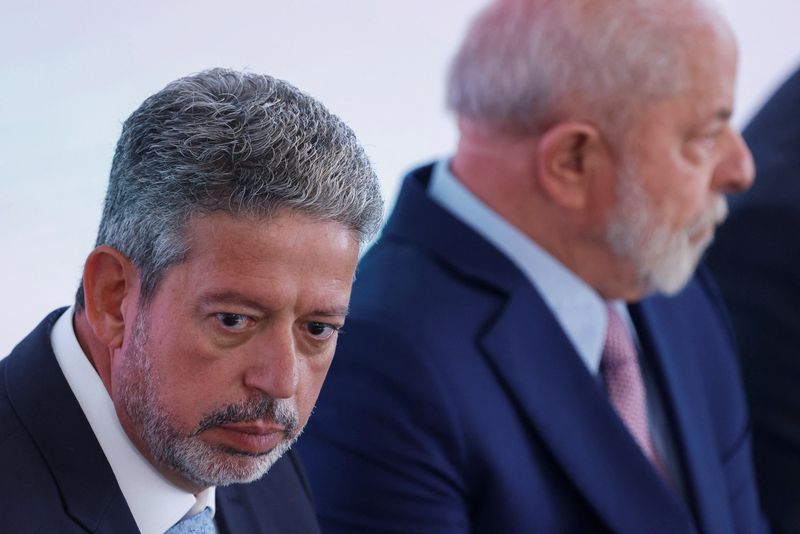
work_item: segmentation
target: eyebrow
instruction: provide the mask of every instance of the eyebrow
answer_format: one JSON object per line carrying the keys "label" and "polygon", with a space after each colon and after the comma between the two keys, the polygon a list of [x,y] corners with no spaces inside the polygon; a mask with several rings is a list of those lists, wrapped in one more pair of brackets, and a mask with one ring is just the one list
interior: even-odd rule
{"label": "eyebrow", "polygon": [[[201,297],[198,304],[199,307],[205,307],[214,304],[229,304],[242,305],[259,311],[263,313],[269,313],[274,310],[258,301],[237,292],[231,291],[224,291],[226,292],[211,293]],[[319,309],[313,311],[307,315],[317,315],[329,317],[347,316],[349,312],[349,306],[345,305],[343,306],[336,306],[326,309]]]}
{"label": "eyebrow", "polygon": [[349,313],[349,306],[341,306],[339,307],[334,307],[330,309],[326,310],[315,310],[308,315],[318,315],[326,317],[340,317],[338,316],[346,317]]}

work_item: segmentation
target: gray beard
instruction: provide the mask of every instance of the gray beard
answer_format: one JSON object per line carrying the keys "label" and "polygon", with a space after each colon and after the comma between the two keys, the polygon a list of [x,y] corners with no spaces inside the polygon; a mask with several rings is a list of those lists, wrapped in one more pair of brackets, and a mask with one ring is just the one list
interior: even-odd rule
{"label": "gray beard", "polygon": [[[183,478],[200,487],[221,486],[237,483],[253,482],[263,476],[280,457],[288,451],[299,436],[297,416],[289,402],[264,395],[214,409],[203,417],[194,430],[188,433],[180,429],[160,400],[154,384],[152,355],[147,349],[146,311],[138,310],[131,343],[124,353],[124,381],[119,390],[121,404],[129,420],[139,431],[139,436],[155,460],[173,470]],[[199,437],[205,430],[228,423],[257,420],[258,419],[272,421],[285,427],[285,437],[274,449],[262,454],[247,453],[222,446],[210,446]]]}
{"label": "gray beard", "polygon": [[[606,240],[617,258],[630,260],[634,264],[638,278],[637,282],[647,293],[656,292],[671,295],[681,290],[690,279],[710,241],[694,244],[690,242],[691,228],[682,233],[672,234],[668,227],[656,224],[650,202],[633,172],[626,166],[620,173],[617,190],[618,198],[606,228]],[[723,220],[727,211],[724,199],[720,198],[707,213],[703,214],[701,223],[714,224]]]}

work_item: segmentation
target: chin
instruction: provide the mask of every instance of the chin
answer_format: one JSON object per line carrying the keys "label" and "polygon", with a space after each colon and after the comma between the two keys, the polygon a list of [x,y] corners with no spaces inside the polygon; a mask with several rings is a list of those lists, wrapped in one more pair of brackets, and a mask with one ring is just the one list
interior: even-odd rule
{"label": "chin", "polygon": [[292,446],[296,438],[281,441],[278,445],[268,452],[256,454],[240,451],[222,446],[213,446],[202,442],[184,443],[172,448],[169,454],[164,458],[164,462],[184,478],[201,487],[219,486],[252,482],[264,476],[269,470]]}
{"label": "chin", "polygon": [[666,245],[661,248],[660,252],[648,268],[642,269],[650,293],[660,293],[668,296],[675,295],[683,289],[692,277],[698,265],[701,258],[711,241],[713,234],[709,233],[698,243],[692,243],[689,235],[685,234],[673,237]]}

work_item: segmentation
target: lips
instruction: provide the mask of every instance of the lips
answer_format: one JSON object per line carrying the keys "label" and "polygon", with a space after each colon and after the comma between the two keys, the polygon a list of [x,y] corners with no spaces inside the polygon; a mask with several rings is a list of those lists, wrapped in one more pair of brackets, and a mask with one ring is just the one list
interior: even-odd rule
{"label": "lips", "polygon": [[268,453],[287,437],[285,428],[271,423],[256,421],[229,423],[208,430],[206,434],[212,434],[214,438],[218,439],[225,447],[247,455],[260,455]]}
{"label": "lips", "polygon": [[285,428],[277,424],[258,421],[249,421],[247,422],[227,423],[220,426],[223,428],[248,434],[259,435],[264,435],[276,432],[285,433]]}

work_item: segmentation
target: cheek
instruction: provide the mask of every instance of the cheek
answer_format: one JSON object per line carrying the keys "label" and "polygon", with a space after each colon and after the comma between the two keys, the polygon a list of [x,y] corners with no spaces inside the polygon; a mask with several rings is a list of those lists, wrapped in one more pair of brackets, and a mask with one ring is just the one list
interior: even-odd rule
{"label": "cheek", "polygon": [[684,159],[680,171],[683,171],[678,175],[680,196],[678,201],[682,203],[684,210],[688,217],[696,218],[709,209],[712,195],[712,181],[714,170],[714,162],[709,148],[701,141],[688,144],[692,147],[691,154]]}
{"label": "cheek", "polygon": [[665,176],[663,180],[672,182],[672,187],[666,187],[654,192],[651,198],[651,204],[657,220],[660,224],[669,226],[673,231],[682,231],[696,222],[709,209],[709,190],[698,176],[690,174],[679,175],[674,174]]}
{"label": "cheek", "polygon": [[117,409],[121,404],[124,397],[130,395],[131,390],[136,389],[142,385],[147,378],[136,362],[130,359],[131,353],[126,354],[123,350],[117,350],[112,357],[110,373],[110,395]]}
{"label": "cheek", "polygon": [[153,371],[158,374],[161,380],[171,392],[184,396],[194,392],[195,396],[209,395],[215,386],[215,377],[226,375],[225,365],[231,358],[221,358],[218,350],[215,350],[206,333],[199,328],[180,327],[180,325],[171,325],[167,327],[160,326],[153,329],[148,344],[153,356]]}
{"label": "cheek", "polygon": [[210,412],[220,395],[218,379],[222,372],[213,369],[203,357],[197,357],[199,348],[188,342],[186,338],[170,337],[168,341],[152,347],[152,368],[145,379],[149,381],[158,398],[161,405],[174,424],[187,431],[194,428],[205,413]]}
{"label": "cheek", "polygon": [[693,188],[685,193],[682,199],[682,215],[681,226],[685,228],[690,227],[695,224],[700,220],[705,218],[712,206],[708,189],[703,188]]}

